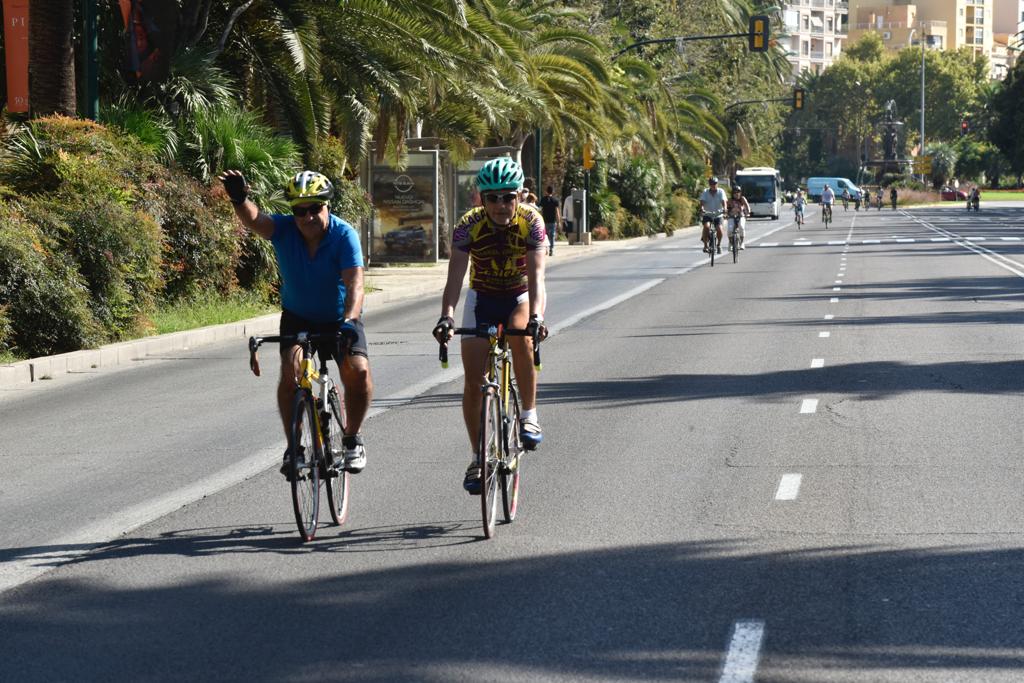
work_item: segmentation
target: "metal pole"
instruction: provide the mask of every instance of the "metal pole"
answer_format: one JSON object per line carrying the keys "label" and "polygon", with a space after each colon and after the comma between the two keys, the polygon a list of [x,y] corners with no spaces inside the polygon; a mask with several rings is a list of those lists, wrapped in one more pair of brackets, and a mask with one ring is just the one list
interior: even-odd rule
{"label": "metal pole", "polygon": [[98,83],[98,56],[97,4],[96,0],[82,0],[81,6],[83,25],[83,60],[84,64],[83,75],[85,90],[83,101],[84,114],[86,118],[97,121],[99,106]]}
{"label": "metal pole", "polygon": [[[924,22],[921,22],[921,29],[920,37],[921,45],[921,89],[920,122],[920,137],[921,157],[925,156],[925,45]],[[922,184],[926,183],[925,174],[922,170],[921,177]]]}
{"label": "metal pole", "polygon": [[542,129],[539,127],[535,129],[535,155],[536,161],[535,166],[536,170],[535,175],[536,181],[535,186],[537,197],[543,197],[542,172]]}

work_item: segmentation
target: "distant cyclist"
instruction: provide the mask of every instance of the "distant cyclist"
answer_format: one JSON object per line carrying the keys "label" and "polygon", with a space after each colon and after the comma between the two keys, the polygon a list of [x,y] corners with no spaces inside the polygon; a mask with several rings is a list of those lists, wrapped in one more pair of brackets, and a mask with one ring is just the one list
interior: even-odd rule
{"label": "distant cyclist", "polygon": [[877,190],[876,196],[876,200],[877,210],[881,211],[883,203],[883,189],[880,185]]}
{"label": "distant cyclist", "polygon": [[[545,225],[540,212],[521,203],[519,191],[523,187],[524,175],[519,164],[507,156],[487,161],[477,174],[476,182],[485,204],[470,210],[455,224],[446,285],[442,297],[441,316],[433,331],[434,338],[445,344],[454,336],[454,315],[467,269],[471,272],[461,327],[475,328],[481,325],[500,325],[533,331],[541,340],[548,335],[543,318],[546,302],[544,274],[546,243]],[[481,401],[480,387],[485,381],[489,343],[487,339],[463,337],[461,347],[464,372],[463,415],[473,453],[463,479],[463,488],[472,495],[480,495],[481,473],[475,451],[478,447]],[[534,367],[530,336],[512,336],[508,341],[522,401],[519,433],[525,448],[533,451],[543,439],[536,408],[537,373]]]}
{"label": "distant cyclist", "polygon": [[980,200],[980,190],[976,185],[971,191],[968,200],[968,210],[973,208],[976,213],[979,210]]}
{"label": "distant cyclist", "polygon": [[847,211],[850,199],[851,199],[851,195],[848,189],[844,187],[841,196],[844,207],[844,211]]}
{"label": "distant cyclist", "polygon": [[824,221],[827,212],[830,220],[832,215],[832,209],[835,199],[835,194],[829,185],[825,184],[821,197],[822,213],[822,220]]}
{"label": "distant cyclist", "polygon": [[708,246],[710,226],[714,225],[717,238],[717,253],[721,254],[721,244],[723,235],[722,224],[722,216],[724,212],[727,200],[724,190],[718,187],[718,177],[711,177],[709,181],[709,187],[702,192],[699,199],[702,215],[702,239],[705,253],[711,253]]}
{"label": "distant cyclist", "polygon": [[898,192],[897,188],[893,184],[890,188],[889,195],[892,209],[895,210],[897,209],[898,196]]}
{"label": "distant cyclist", "polygon": [[803,189],[798,189],[793,201],[794,215],[798,226],[804,224],[804,211],[806,204],[806,198],[802,190]]}
{"label": "distant cyclist", "polygon": [[727,214],[729,217],[729,230],[730,242],[735,239],[739,239],[739,250],[745,250],[745,217],[749,216],[751,212],[747,199],[743,196],[741,187],[738,185],[732,189],[731,197],[727,203]]}
{"label": "distant cyclist", "polygon": [[[228,170],[219,177],[233,205],[238,219],[246,228],[272,243],[279,267],[281,280],[280,297],[283,309],[280,320],[280,335],[294,335],[300,332],[338,332],[347,344],[347,354],[335,345],[317,345],[322,358],[333,357],[338,364],[344,395],[347,434],[342,438],[344,469],[354,473],[361,472],[366,464],[366,453],[359,430],[365,418],[372,397],[372,381],[368,359],[368,344],[360,317],[364,300],[363,261],[358,233],[350,224],[330,213],[329,201],[334,197],[334,187],[325,175],[309,170],[298,173],[285,188],[285,196],[292,209],[292,214],[264,214],[248,197],[249,188],[241,171]],[[277,402],[286,436],[289,440],[293,401],[302,358],[302,347],[281,345],[281,374],[277,390]],[[281,472],[288,475],[289,453],[286,449]]]}

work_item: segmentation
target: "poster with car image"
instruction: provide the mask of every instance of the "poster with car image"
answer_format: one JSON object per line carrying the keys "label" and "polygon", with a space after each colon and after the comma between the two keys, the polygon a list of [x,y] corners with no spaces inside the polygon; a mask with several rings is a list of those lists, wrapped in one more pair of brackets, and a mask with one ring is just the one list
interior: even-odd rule
{"label": "poster with car image", "polygon": [[373,167],[371,191],[375,213],[371,237],[370,258],[376,262],[433,262],[437,260],[438,192],[438,153],[434,151],[408,153],[406,167],[399,169],[385,162],[376,162]]}

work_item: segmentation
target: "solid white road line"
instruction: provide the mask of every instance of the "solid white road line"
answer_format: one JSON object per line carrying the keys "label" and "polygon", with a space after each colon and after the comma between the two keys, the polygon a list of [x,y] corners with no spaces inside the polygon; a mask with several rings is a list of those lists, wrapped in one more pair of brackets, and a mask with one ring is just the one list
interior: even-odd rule
{"label": "solid white road line", "polygon": [[800,410],[800,414],[812,414],[816,412],[818,403],[818,399],[803,399],[801,403]]}
{"label": "solid white road line", "polygon": [[761,647],[764,635],[764,622],[760,620],[752,620],[748,619],[735,622],[729,644],[721,676],[718,683],[753,683],[759,660]]}
{"label": "solid white road line", "polygon": [[789,473],[782,476],[778,485],[775,495],[775,500],[794,500],[797,498],[802,479],[802,475],[798,473]]}
{"label": "solid white road line", "polygon": [[937,227],[930,222],[908,213],[906,215],[927,228],[947,238],[957,245],[974,252],[996,265],[1024,279],[1024,264],[999,253],[993,251],[984,247],[974,245],[971,240],[945,229]]}
{"label": "solid white road line", "polygon": [[811,360],[811,369],[824,368],[824,358],[815,358]]}

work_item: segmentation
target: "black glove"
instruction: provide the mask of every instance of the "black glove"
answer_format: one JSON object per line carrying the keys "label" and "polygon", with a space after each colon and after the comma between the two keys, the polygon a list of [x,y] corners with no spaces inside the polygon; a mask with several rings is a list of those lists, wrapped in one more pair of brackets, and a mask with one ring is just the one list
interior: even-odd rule
{"label": "black glove", "polygon": [[246,201],[248,194],[249,187],[244,177],[241,173],[235,174],[228,174],[226,173],[219,177],[233,205],[240,205]]}
{"label": "black glove", "polygon": [[340,338],[340,344],[347,353],[359,337],[357,329],[355,324],[357,319],[346,319],[338,329],[338,334]]}
{"label": "black glove", "polygon": [[530,336],[538,342],[543,341],[548,337],[548,330],[544,320],[535,314],[532,314],[528,323],[526,329]]}
{"label": "black glove", "polygon": [[438,342],[443,344],[448,342],[452,338],[454,327],[455,327],[453,318],[449,316],[442,316],[439,319],[437,324],[432,332],[433,335]]}

